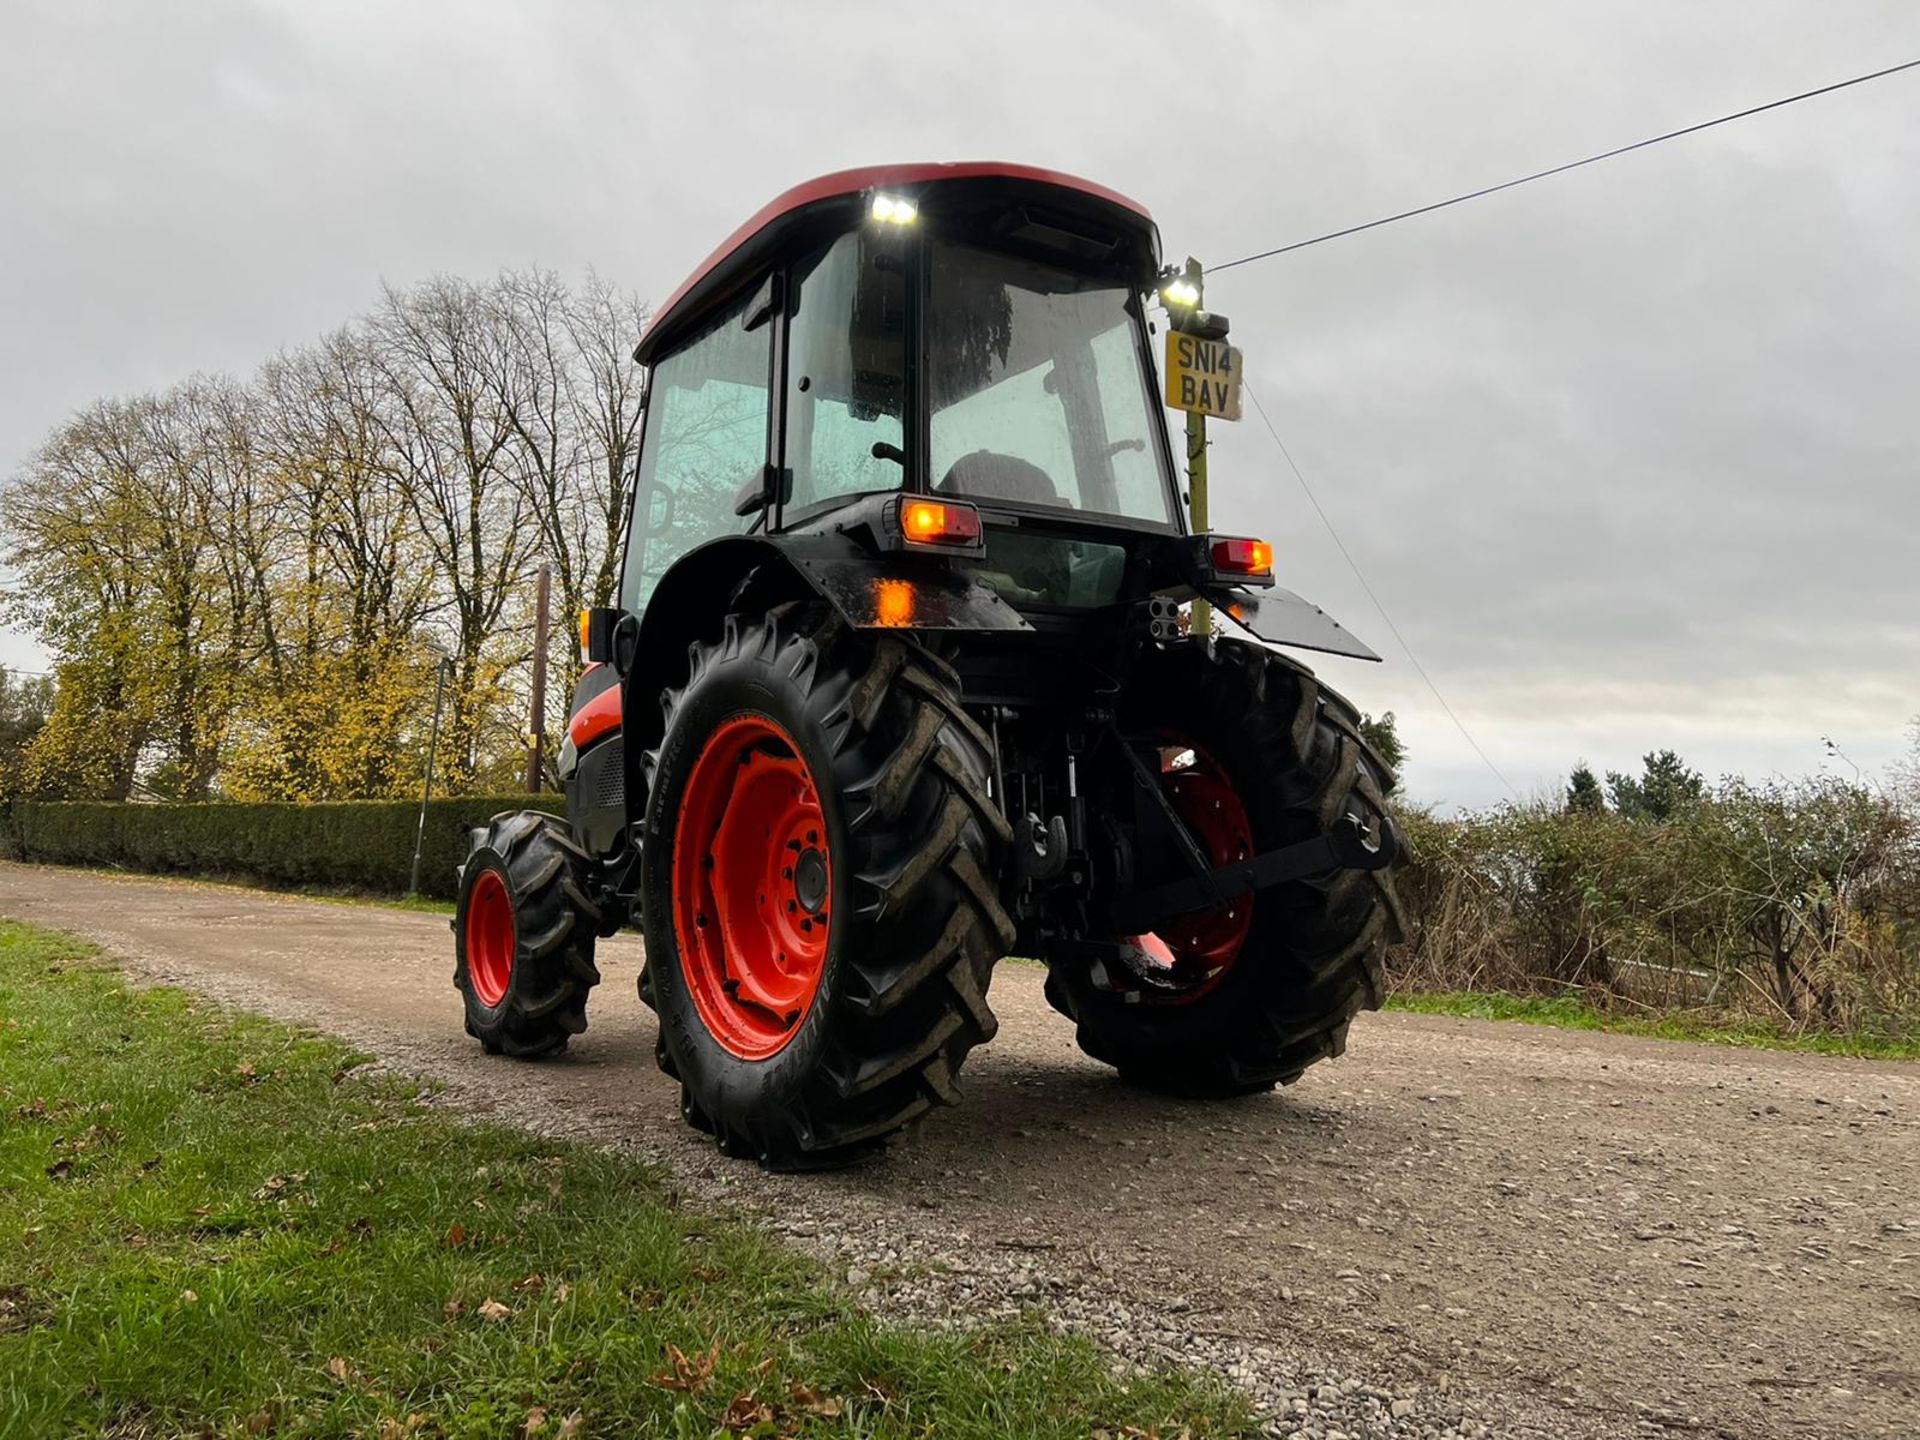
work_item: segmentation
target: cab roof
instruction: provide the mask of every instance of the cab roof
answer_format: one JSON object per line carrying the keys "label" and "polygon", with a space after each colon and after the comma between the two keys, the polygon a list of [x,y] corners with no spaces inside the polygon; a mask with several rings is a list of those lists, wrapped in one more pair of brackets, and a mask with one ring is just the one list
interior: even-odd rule
{"label": "cab roof", "polygon": [[877,190],[903,190],[923,198],[929,187],[971,182],[1005,186],[1014,193],[1051,191],[1086,208],[1106,211],[1132,228],[1145,230],[1157,250],[1157,237],[1151,215],[1142,204],[1108,187],[1065,173],[1009,162],[905,162],[832,172],[789,188],[752,216],[714,250],[654,314],[633,356],[638,362],[651,363],[675,337],[687,332],[710,307],[755,273],[789,235],[814,213]]}

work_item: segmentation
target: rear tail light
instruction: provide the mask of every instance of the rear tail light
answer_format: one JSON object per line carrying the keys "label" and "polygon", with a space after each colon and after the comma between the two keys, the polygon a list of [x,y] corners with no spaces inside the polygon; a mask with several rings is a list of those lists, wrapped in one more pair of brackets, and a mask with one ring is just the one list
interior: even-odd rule
{"label": "rear tail light", "polygon": [[900,524],[903,537],[908,543],[974,548],[982,542],[982,523],[979,511],[972,506],[946,501],[908,500],[901,505]]}
{"label": "rear tail light", "polygon": [[1210,543],[1209,554],[1213,570],[1219,576],[1273,578],[1273,547],[1268,541],[1244,538],[1216,538]]}

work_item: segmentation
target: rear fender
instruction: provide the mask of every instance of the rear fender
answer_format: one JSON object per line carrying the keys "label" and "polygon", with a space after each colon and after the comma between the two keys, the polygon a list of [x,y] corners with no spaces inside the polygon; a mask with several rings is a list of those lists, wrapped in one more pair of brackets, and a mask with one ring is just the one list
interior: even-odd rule
{"label": "rear fender", "polygon": [[1381,657],[1317,606],[1290,591],[1275,586],[1255,593],[1235,588],[1207,586],[1196,592],[1210,601],[1215,610],[1235,628],[1260,641],[1377,662]]}
{"label": "rear fender", "polygon": [[664,723],[658,696],[663,689],[685,683],[690,644],[717,635],[721,617],[744,600],[759,609],[789,600],[818,598],[832,607],[848,625],[861,630],[903,628],[925,631],[1029,631],[1033,627],[1011,606],[972,576],[949,569],[939,557],[877,556],[844,534],[733,536],[713,540],[689,552],[667,570],[647,600],[628,672],[638,683],[626,685],[622,724],[627,738],[628,795],[638,797],[634,820],[644,806],[644,789],[638,771],[642,754],[659,743]]}

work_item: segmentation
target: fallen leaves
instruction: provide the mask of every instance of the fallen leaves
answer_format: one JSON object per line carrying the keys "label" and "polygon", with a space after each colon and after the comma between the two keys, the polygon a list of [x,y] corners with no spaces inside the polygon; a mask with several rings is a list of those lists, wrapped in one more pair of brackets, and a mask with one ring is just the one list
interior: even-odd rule
{"label": "fallen leaves", "polygon": [[720,1345],[717,1339],[705,1354],[690,1358],[676,1345],[669,1343],[666,1348],[668,1358],[673,1368],[671,1372],[662,1372],[652,1377],[649,1383],[667,1390],[694,1393],[704,1388],[711,1378],[720,1353]]}
{"label": "fallen leaves", "polygon": [[[529,1438],[545,1434],[550,1416],[549,1407],[536,1404],[528,1411],[521,1428],[521,1436]],[[584,1428],[585,1418],[582,1412],[575,1410],[560,1420],[553,1433],[557,1440],[572,1440],[581,1435]]]}
{"label": "fallen leaves", "polygon": [[513,1313],[510,1307],[490,1297],[479,1305],[477,1312],[481,1317],[493,1322],[500,1322],[509,1319]]}
{"label": "fallen leaves", "polygon": [[443,1239],[443,1243],[446,1248],[458,1248],[466,1244],[470,1235],[462,1223],[456,1222],[450,1226]]}
{"label": "fallen leaves", "polygon": [[345,1383],[350,1379],[352,1372],[349,1362],[343,1357],[335,1356],[329,1359],[324,1368],[327,1374],[338,1382]]}
{"label": "fallen leaves", "polygon": [[412,1413],[403,1418],[387,1416],[381,1418],[378,1425],[378,1440],[406,1440],[427,1424],[429,1417],[423,1413]]}
{"label": "fallen leaves", "polygon": [[844,1402],[837,1397],[824,1396],[803,1383],[796,1382],[791,1388],[789,1398],[793,1405],[809,1414],[825,1418],[837,1418],[844,1413]]}
{"label": "fallen leaves", "polygon": [[289,1188],[303,1184],[308,1178],[307,1172],[292,1172],[292,1173],[270,1175],[253,1194],[254,1200],[265,1201],[282,1197]]}
{"label": "fallen leaves", "polygon": [[757,1427],[765,1427],[769,1432],[775,1425],[779,1414],[772,1405],[750,1393],[741,1393],[732,1399],[722,1421],[724,1429],[733,1434],[750,1431]]}

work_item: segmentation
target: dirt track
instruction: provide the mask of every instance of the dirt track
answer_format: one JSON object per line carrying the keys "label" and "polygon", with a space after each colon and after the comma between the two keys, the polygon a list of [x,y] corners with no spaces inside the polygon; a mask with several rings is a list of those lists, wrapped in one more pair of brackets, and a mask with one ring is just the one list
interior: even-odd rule
{"label": "dirt track", "polygon": [[1384,1426],[1391,1397],[1411,1409],[1393,1433],[1432,1434],[1463,1406],[1498,1434],[1920,1435],[1920,1068],[1406,1016],[1362,1016],[1347,1055],[1284,1092],[1218,1108],[1130,1093],[1074,1048],[1069,1027],[1044,1005],[1036,968],[1003,966],[990,997],[1003,1028],[963,1075],[967,1098],[871,1165],[838,1175],[776,1178],[719,1157],[678,1120],[675,1091],[653,1066],[652,1019],[634,996],[638,943],[607,945],[590,1029],[564,1061],[533,1065],[486,1059],[462,1032],[444,918],[267,896],[234,889],[0,865],[0,913],[94,937],[140,972],[348,1036],[401,1067],[445,1081],[454,1097],[537,1129],[627,1143],[671,1166],[692,1188],[767,1215],[802,1243],[835,1255],[881,1307],[991,1314],[1034,1302],[1131,1352],[1213,1362],[1279,1404],[1336,1374],[1371,1389]]}

